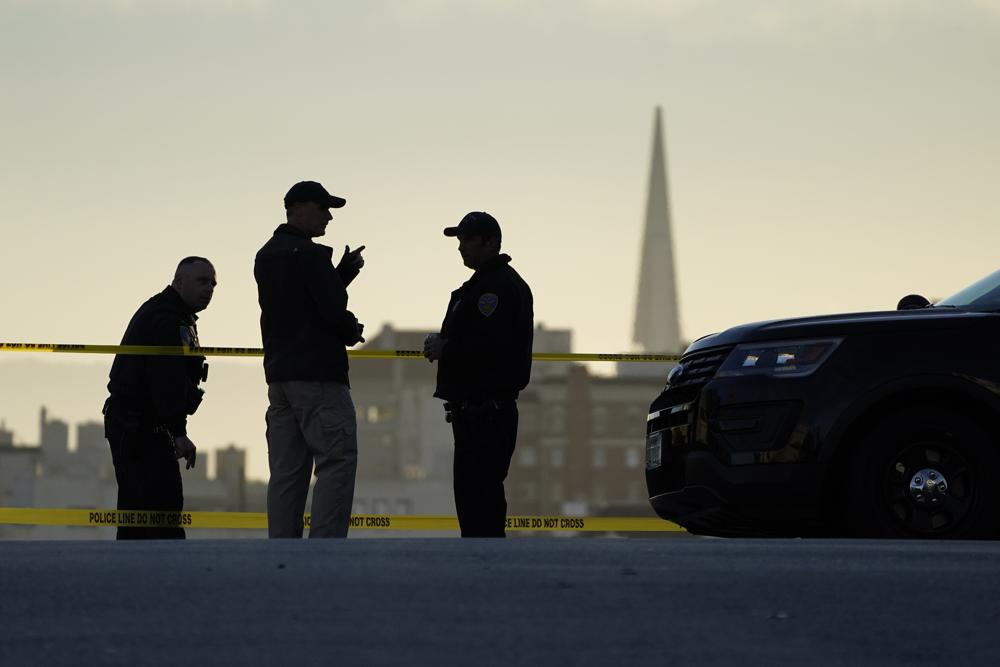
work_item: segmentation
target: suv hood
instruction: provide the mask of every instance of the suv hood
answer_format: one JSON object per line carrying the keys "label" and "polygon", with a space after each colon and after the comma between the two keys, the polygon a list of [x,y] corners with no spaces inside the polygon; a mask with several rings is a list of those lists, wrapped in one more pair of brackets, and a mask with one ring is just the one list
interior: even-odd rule
{"label": "suv hood", "polygon": [[926,309],[884,311],[828,315],[751,323],[738,326],[700,338],[689,346],[684,354],[714,347],[735,345],[740,343],[826,337],[896,329],[903,331],[918,329],[925,330],[953,328],[971,320],[998,317],[995,313],[970,312],[952,308],[924,308]]}

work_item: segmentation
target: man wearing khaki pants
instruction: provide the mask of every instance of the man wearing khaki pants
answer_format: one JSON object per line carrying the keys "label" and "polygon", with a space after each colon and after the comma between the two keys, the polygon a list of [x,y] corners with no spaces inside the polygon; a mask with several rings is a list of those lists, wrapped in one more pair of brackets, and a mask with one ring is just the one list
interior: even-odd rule
{"label": "man wearing khaki pants", "polygon": [[364,265],[361,246],[352,252],[348,246],[336,268],[332,263],[332,248],[315,243],[311,239],[323,235],[332,217],[329,209],[343,207],[346,200],[329,194],[318,182],[305,181],[295,184],[284,197],[287,222],[276,229],[271,239],[257,252],[254,270],[260,304],[265,376],[268,384],[267,438],[270,475],[267,497],[269,538],[302,537],[304,510],[314,464],[316,477],[311,513],[310,537],[346,537],[352,508],[357,460],[356,414],[349,388],[347,348],[363,341],[363,326],[347,308],[347,287]]}

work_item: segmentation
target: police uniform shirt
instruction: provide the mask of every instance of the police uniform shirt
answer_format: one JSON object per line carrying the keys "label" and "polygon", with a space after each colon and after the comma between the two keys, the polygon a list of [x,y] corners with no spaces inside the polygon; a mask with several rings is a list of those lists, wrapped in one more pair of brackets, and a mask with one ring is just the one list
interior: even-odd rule
{"label": "police uniform shirt", "polygon": [[[108,386],[113,404],[139,415],[151,425],[164,425],[176,436],[186,435],[186,417],[195,411],[201,399],[202,392],[198,386],[206,371],[204,356],[149,355],[119,355],[115,356]],[[147,300],[132,317],[121,341],[121,345],[199,346],[196,323],[197,317],[187,306],[173,287],[169,286],[160,293]]]}
{"label": "police uniform shirt", "polygon": [[481,266],[466,283],[452,293],[441,331],[441,337],[447,340],[438,367],[436,397],[451,401],[471,401],[516,399],[519,393],[528,383],[530,376],[533,329],[533,299],[529,286],[509,264],[511,258],[504,253]]}

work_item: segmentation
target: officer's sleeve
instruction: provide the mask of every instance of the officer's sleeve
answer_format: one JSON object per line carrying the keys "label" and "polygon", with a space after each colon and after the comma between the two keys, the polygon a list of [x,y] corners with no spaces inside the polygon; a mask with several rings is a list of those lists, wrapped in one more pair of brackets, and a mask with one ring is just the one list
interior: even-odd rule
{"label": "officer's sleeve", "polygon": [[350,285],[353,280],[359,275],[360,269],[355,267],[346,265],[342,262],[336,266],[336,270],[345,288]]}
{"label": "officer's sleeve", "polygon": [[[157,421],[167,426],[175,437],[186,435],[186,406],[187,392],[192,391],[191,382],[187,377],[184,357],[172,355],[147,356],[147,380],[153,400]],[[154,319],[147,334],[151,345],[161,345],[178,346],[183,344],[179,323],[172,317],[163,316]]]}
{"label": "officer's sleeve", "polygon": [[316,253],[305,262],[303,280],[307,291],[317,306],[317,314],[338,336],[344,342],[354,340],[356,333],[357,318],[347,310],[348,296],[341,275],[322,253]]}

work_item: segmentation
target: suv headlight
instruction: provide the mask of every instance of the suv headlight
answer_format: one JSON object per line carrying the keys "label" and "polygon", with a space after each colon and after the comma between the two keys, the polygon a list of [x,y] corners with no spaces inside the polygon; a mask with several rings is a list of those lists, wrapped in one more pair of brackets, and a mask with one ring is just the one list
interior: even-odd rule
{"label": "suv headlight", "polygon": [[774,377],[803,377],[812,374],[827,360],[843,339],[824,339],[822,340],[788,341],[781,342],[738,345],[730,354],[717,372],[716,377],[733,377],[760,374],[770,375]]}

